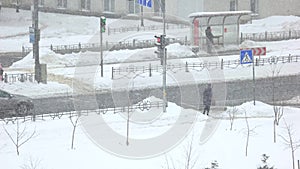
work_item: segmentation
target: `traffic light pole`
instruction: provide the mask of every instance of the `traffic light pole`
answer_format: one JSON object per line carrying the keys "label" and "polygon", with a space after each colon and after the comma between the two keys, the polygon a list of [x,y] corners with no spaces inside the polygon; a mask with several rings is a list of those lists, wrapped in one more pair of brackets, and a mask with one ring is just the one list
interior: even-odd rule
{"label": "traffic light pole", "polygon": [[100,59],[101,73],[101,77],[103,77],[103,37],[102,28],[103,30],[101,23],[101,16],[100,18],[100,57],[101,61]]}
{"label": "traffic light pole", "polygon": [[161,3],[161,7],[163,18],[163,33],[164,39],[162,40],[163,50],[162,54],[163,52],[162,58],[163,56],[163,112],[166,112],[167,103],[167,99],[166,82],[166,71],[167,53],[167,49],[165,47],[166,28],[165,15],[165,0],[162,0]]}
{"label": "traffic light pole", "polygon": [[142,5],[141,6],[141,27],[144,27],[144,15],[143,17],[144,13],[144,10],[142,9],[144,9]]}
{"label": "traffic light pole", "polygon": [[163,35],[166,35],[166,28],[165,15],[165,0],[160,1],[162,2],[161,5],[162,14],[163,16],[162,15],[163,19]]}
{"label": "traffic light pole", "polygon": [[167,56],[166,58],[167,54],[167,50],[165,47],[163,53],[163,57],[164,55],[163,62],[163,104],[164,102],[163,107],[163,112],[166,112],[167,102],[167,98],[166,83],[166,64],[167,58],[166,60]]}

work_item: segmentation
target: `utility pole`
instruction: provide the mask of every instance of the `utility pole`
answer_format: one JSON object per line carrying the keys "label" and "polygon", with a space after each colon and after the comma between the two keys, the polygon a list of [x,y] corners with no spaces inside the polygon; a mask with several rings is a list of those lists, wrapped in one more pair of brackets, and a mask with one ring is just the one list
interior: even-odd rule
{"label": "utility pole", "polygon": [[163,53],[164,53],[163,64],[163,103],[164,101],[163,108],[163,112],[166,112],[167,102],[167,98],[166,83],[166,76],[167,78],[166,73],[166,64],[167,58],[166,60],[167,56],[167,50],[165,47]]}
{"label": "utility pole", "polygon": [[163,35],[166,35],[166,29],[165,14],[165,0],[161,0],[161,8],[163,20]]}
{"label": "utility pole", "polygon": [[103,77],[103,68],[104,70],[103,65],[103,33],[104,33],[106,29],[105,25],[106,27],[106,17],[102,16],[100,18],[100,56],[101,62],[100,60],[101,72],[101,77]]}
{"label": "utility pole", "polygon": [[101,28],[100,33],[100,59],[101,73],[101,77],[103,77],[103,40],[102,29],[102,25],[101,27],[100,30]]}
{"label": "utility pole", "polygon": [[144,13],[144,9],[142,5],[141,6],[141,13],[140,11],[141,15],[141,27],[144,27],[144,15],[143,17]]}
{"label": "utility pole", "polygon": [[33,57],[35,60],[35,79],[39,84],[41,81],[41,70],[39,58],[39,45],[40,35],[40,31],[38,27],[39,26],[38,15],[38,4],[39,0],[33,0],[33,6],[32,21],[32,25],[34,32],[33,49]]}
{"label": "utility pole", "polygon": [[165,48],[166,46],[166,30],[165,13],[165,0],[161,0],[161,9],[163,17],[163,35],[161,41],[162,39],[163,52],[162,51],[163,55],[163,86],[163,112],[166,112],[167,103],[167,99],[166,82],[166,73],[167,57],[167,49]]}

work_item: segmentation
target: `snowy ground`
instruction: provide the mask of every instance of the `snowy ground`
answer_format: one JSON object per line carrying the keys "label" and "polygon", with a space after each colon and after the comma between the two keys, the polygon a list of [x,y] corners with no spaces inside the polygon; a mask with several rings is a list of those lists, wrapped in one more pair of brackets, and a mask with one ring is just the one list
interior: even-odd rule
{"label": "snowy ground", "polygon": [[[144,168],[148,169],[159,168],[185,168],[186,154],[189,144],[193,142],[191,163],[196,162],[194,168],[203,169],[210,166],[211,161],[217,160],[221,169],[236,169],[240,168],[249,169],[257,168],[261,163],[261,155],[265,153],[270,156],[269,163],[279,169],[292,169],[291,154],[290,150],[286,148],[280,135],[286,138],[286,129],[284,121],[295,130],[294,141],[299,140],[299,108],[284,107],[284,115],[277,130],[277,143],[273,143],[273,107],[260,102],[254,107],[252,101],[236,107],[238,111],[231,131],[228,112],[211,112],[212,117],[224,117],[222,118],[209,118],[199,113],[193,125],[190,121],[180,124],[180,127],[191,126],[192,130],[186,134],[182,142],[175,144],[174,148],[164,154],[160,154],[148,159],[135,159],[121,158],[101,149],[88,135],[86,128],[81,124],[77,129],[75,139],[75,150],[71,149],[72,124],[67,116],[59,120],[46,119],[46,121],[28,122],[20,123],[21,129],[27,125],[25,136],[36,130],[36,136],[20,147],[20,155],[16,156],[16,150],[5,129],[13,135],[17,124],[1,124],[0,131],[0,163],[2,168],[16,169],[21,168],[32,168],[30,164],[36,165],[40,169],[64,169],[69,168],[76,169],[89,168],[125,169]],[[154,48],[132,51],[128,50],[105,53],[104,61],[105,61],[104,77],[100,79],[98,66],[99,61],[98,54],[90,52],[77,54],[60,55],[41,48],[41,63],[47,63],[49,79],[48,84],[24,83],[19,82],[10,84],[0,83],[0,88],[15,93],[22,94],[32,97],[41,97],[73,93],[74,78],[79,85],[88,84],[99,90],[111,89],[125,83],[125,88],[156,86],[161,85],[161,73],[154,73],[150,79],[147,73],[132,77],[127,81],[111,80],[111,67],[138,65],[146,65],[142,63],[124,63],[116,64],[115,62],[133,61],[137,58],[147,60],[155,58]],[[88,42],[97,34],[99,18],[91,17],[81,17],[65,15],[40,13],[42,36],[41,45]],[[0,52],[19,51],[22,45],[29,46],[28,37],[28,27],[31,23],[30,11],[22,11],[18,14],[14,13],[14,9],[3,9],[0,13]],[[177,120],[179,114],[187,118],[196,113],[194,110],[186,110],[170,102],[166,113],[159,114],[155,120],[147,123],[130,123],[130,138],[151,138],[156,137],[169,130]],[[168,73],[168,84],[180,83],[203,82],[210,80],[231,80],[252,78],[252,68],[248,66],[243,66],[233,69],[202,71],[190,71],[189,76],[183,71]],[[299,27],[300,18],[292,16],[287,17],[275,16],[241,26],[241,32],[257,32],[285,30]],[[291,40],[276,42],[246,42],[240,47],[267,46],[267,57],[290,54],[295,55],[300,55],[299,40]],[[126,136],[126,119],[119,114],[108,113],[102,116],[115,133]],[[29,55],[9,68],[5,68],[5,72],[9,73],[22,72],[33,72],[33,63],[32,54]],[[171,59],[169,63],[201,62],[206,61],[218,61],[222,58],[231,60],[238,59],[240,56],[222,56],[209,58]],[[170,57],[175,58],[192,55],[191,51],[180,45],[175,44],[168,47]],[[298,63],[278,64],[276,69],[280,69],[280,75],[299,74],[299,61]],[[265,66],[256,68],[256,77],[262,77],[271,76],[272,66]],[[131,37],[130,33],[126,33],[103,37],[112,42]],[[251,131],[247,158],[245,154],[247,124],[245,118],[246,112]],[[173,36],[182,36],[188,33],[189,29],[167,31]],[[127,148],[125,139],[118,142],[118,146]],[[138,25],[138,21],[121,22],[126,25]],[[217,126],[216,130],[210,131],[211,124]],[[300,155],[296,150],[295,159],[299,161]],[[290,103],[299,103],[298,96]],[[114,25],[115,20],[108,19],[109,24]],[[158,24],[147,20],[145,24]],[[158,60],[145,63],[158,64]],[[107,140],[116,144],[116,139]],[[150,37],[149,32],[147,35],[139,38]],[[129,140],[129,150],[131,145]]]}
{"label": "snowy ground", "polygon": [[[13,93],[26,95],[32,97],[43,97],[73,93],[73,84],[81,86],[89,86],[98,90],[106,90],[122,88],[129,88],[127,89],[160,86],[161,84],[161,71],[153,71],[151,78],[148,71],[121,75],[114,75],[115,80],[111,79],[112,71],[112,67],[117,68],[121,67],[126,68],[134,66],[149,66],[150,62],[153,67],[160,65],[159,61],[152,61],[157,58],[154,54],[154,48],[146,49],[118,51],[109,52],[104,54],[104,77],[100,77],[100,66],[99,53],[92,52],[68,54],[64,55],[56,54],[48,49],[41,49],[40,54],[41,63],[47,64],[48,80],[48,85],[27,82],[25,83],[18,82],[14,83],[0,83],[0,87]],[[200,71],[191,69],[187,74],[184,69],[174,69],[168,71],[167,81],[168,85],[191,83],[195,82],[200,83],[205,83],[208,81],[227,81],[239,79],[252,79],[252,69],[251,65],[240,65],[229,68],[205,70]],[[178,44],[174,44],[167,47],[169,52],[169,57],[174,59],[168,59],[168,64],[175,65],[188,63],[219,62],[223,59],[224,61],[229,60],[239,60],[239,55],[213,57],[195,58],[179,58],[181,57],[193,55],[186,47]],[[241,45],[248,46],[266,46],[268,51],[267,56],[261,56],[261,58],[268,58],[274,56],[300,55],[300,48],[298,47],[300,40],[288,40],[290,41],[271,42],[265,43],[247,42]],[[263,66],[259,66],[255,68],[256,78],[272,77],[272,70],[279,71],[279,76],[284,75],[294,75],[299,74],[299,61],[292,63],[279,63],[276,65],[267,64]],[[9,68],[4,69],[8,74],[24,72],[34,72],[34,61],[32,58],[32,52],[22,60],[15,63]],[[121,63],[141,59],[148,62],[126,63]]]}
{"label": "snowy ground", "polygon": [[[300,109],[288,107],[284,107],[284,116],[281,120],[280,124],[277,128],[277,142],[273,143],[273,114],[272,107],[258,101],[255,107],[251,101],[240,106],[236,107],[238,111],[231,131],[228,112],[223,112],[220,114],[212,113],[212,116],[222,116],[225,118],[221,120],[212,118],[208,118],[200,113],[197,118],[192,128],[183,141],[176,144],[174,148],[168,152],[146,159],[132,159],[122,158],[111,154],[103,149],[103,147],[95,145],[87,136],[86,130],[82,125],[78,125],[75,137],[75,149],[71,149],[71,141],[72,127],[69,117],[65,116],[61,119],[31,122],[20,123],[21,129],[26,126],[26,135],[28,136],[35,130],[37,134],[20,148],[20,155],[17,156],[15,147],[4,130],[5,129],[13,136],[16,128],[16,124],[3,124],[0,130],[0,163],[3,168],[12,168],[16,169],[32,164],[44,169],[65,169],[67,168],[78,169],[86,168],[91,169],[95,168],[120,169],[149,168],[149,169],[174,167],[175,168],[183,168],[187,160],[186,153],[191,143],[192,147],[191,163],[195,163],[195,168],[203,169],[206,167],[210,167],[210,163],[216,160],[219,164],[219,168],[226,169],[237,169],[239,168],[250,169],[256,168],[262,164],[260,160],[262,154],[266,154],[270,156],[268,163],[275,166],[278,169],[283,169],[292,168],[291,153],[290,149],[286,147],[283,140],[279,135],[287,138],[284,120],[295,131],[293,137],[294,141],[299,140],[299,115]],[[130,125],[130,137],[128,149],[132,145],[130,144],[132,139],[145,139],[159,136],[172,127],[176,121],[179,114],[190,116],[195,111],[182,109],[170,102],[167,112],[161,115],[153,122],[141,124],[132,122]],[[108,113],[102,116],[110,127],[116,132],[124,136],[124,140],[118,140],[121,147],[126,148],[126,118],[118,114]],[[248,155],[246,155],[247,127],[245,117],[246,112],[249,125],[250,133],[248,149]],[[216,124],[216,131],[211,131],[206,125],[210,123]],[[210,135],[204,141],[200,141],[203,134],[208,131]],[[299,159],[300,155],[296,150],[296,159]],[[187,123],[181,123],[182,127]],[[112,139],[112,143],[116,141]]]}
{"label": "snowy ground", "polygon": [[[63,55],[56,54],[49,50],[41,47],[40,54],[40,62],[47,64],[48,72],[48,84],[22,83],[5,84],[1,82],[0,87],[13,93],[26,95],[33,97],[45,97],[55,95],[69,94],[73,92],[73,78],[77,79],[77,85],[81,86],[87,84],[98,90],[105,90],[115,88],[118,82],[111,80],[111,69],[119,67],[138,66],[159,65],[159,61],[147,61],[156,59],[155,48],[151,48],[134,50],[124,50],[108,52],[104,52],[104,63],[109,65],[104,65],[104,78],[99,77],[100,72],[98,66],[89,66],[92,65],[100,65],[99,53],[95,52],[76,53]],[[76,44],[80,42],[84,43],[98,38],[97,34],[98,28],[97,26],[98,18],[45,13],[40,13],[40,22],[42,30],[41,46],[52,44]],[[29,46],[27,30],[31,20],[30,12],[21,10],[21,13],[15,13],[14,9],[8,9],[4,8],[1,11],[0,51],[19,51],[22,45]],[[181,79],[186,75],[183,71],[175,72],[169,71],[167,81],[169,85],[180,82],[184,83],[199,82],[206,82],[207,80],[218,81],[252,78],[251,67],[247,66],[241,66],[232,69],[196,71],[190,71],[189,75],[190,79]],[[300,18],[293,16],[275,16],[264,19],[255,21],[251,24],[241,25],[241,32],[277,31],[291,29],[297,29],[297,25],[300,25]],[[240,48],[249,47],[265,46],[267,49],[267,55],[263,57],[295,55],[300,55],[299,40],[288,40],[290,41],[268,42],[256,42],[248,41],[240,45]],[[174,60],[168,60],[168,64],[184,64],[186,61],[192,63],[199,63],[204,61],[215,62],[222,60],[235,60],[239,59],[239,55],[231,56],[223,56],[208,58],[174,59],[193,55],[193,52],[187,47],[176,44],[168,46],[168,57]],[[157,86],[161,85],[161,72],[155,73],[150,79],[147,73],[137,75],[129,75],[127,88],[151,86]],[[29,55],[9,68],[4,68],[7,73],[33,72],[34,62],[31,52]],[[137,37],[141,39],[151,39],[156,32],[135,32],[121,33],[109,36],[105,35],[104,39],[110,41],[117,41]],[[298,63],[293,63],[289,64],[278,64],[276,69],[281,70],[279,75],[295,74],[299,74]],[[138,25],[139,21],[124,21],[108,19],[108,26],[115,27]],[[271,71],[275,67],[267,66],[262,67],[257,67],[256,74],[257,78],[262,77],[271,76]],[[175,37],[189,35],[189,29],[176,29],[174,30],[167,30],[167,34]],[[129,64],[121,62],[135,61],[138,60],[144,60],[148,63],[135,63]],[[146,20],[145,25],[162,24],[155,22]],[[82,77],[88,72],[89,72],[89,77]],[[84,82],[78,79],[79,78],[84,78]],[[20,22],[12,22],[17,19]],[[83,65],[88,65],[84,69]]]}

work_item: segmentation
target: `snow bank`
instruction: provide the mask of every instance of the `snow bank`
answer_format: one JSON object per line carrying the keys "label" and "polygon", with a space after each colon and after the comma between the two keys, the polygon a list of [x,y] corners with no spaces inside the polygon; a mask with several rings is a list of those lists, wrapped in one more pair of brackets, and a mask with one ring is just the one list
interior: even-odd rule
{"label": "snow bank", "polygon": [[246,33],[262,33],[266,31],[270,32],[277,31],[289,31],[290,29],[293,30],[299,30],[300,24],[300,17],[294,16],[271,16],[266,18],[257,20],[253,20],[252,23],[248,24],[241,25],[241,32]]}

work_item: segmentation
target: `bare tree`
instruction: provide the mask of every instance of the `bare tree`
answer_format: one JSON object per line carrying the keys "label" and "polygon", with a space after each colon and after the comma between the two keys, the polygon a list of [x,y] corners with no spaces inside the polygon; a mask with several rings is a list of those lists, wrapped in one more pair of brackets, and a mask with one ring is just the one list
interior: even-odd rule
{"label": "bare tree", "polygon": [[186,147],[185,150],[184,155],[185,153],[185,169],[193,169],[197,161],[197,159],[194,159],[193,143],[193,137]]}
{"label": "bare tree", "polygon": [[294,157],[295,152],[300,146],[300,140],[295,140],[294,135],[295,137],[295,131],[292,126],[292,125],[287,124],[285,120],[284,121],[285,126],[286,134],[285,136],[281,135],[279,136],[281,137],[283,141],[286,146],[286,148],[290,148],[291,150],[292,161],[293,169],[295,169],[295,155]]}
{"label": "bare tree", "polygon": [[235,121],[236,112],[237,114],[238,110],[236,107],[232,107],[234,108],[230,109],[227,111],[229,116],[230,124],[230,130],[232,130],[234,119]]}
{"label": "bare tree", "polygon": [[275,144],[277,139],[276,138],[277,133],[276,135],[277,132],[276,131],[276,126],[280,125],[279,124],[280,119],[283,117],[284,112],[284,108],[282,103],[281,102],[280,106],[275,105],[275,103],[273,103],[274,120],[273,127],[273,134],[274,142]]}
{"label": "bare tree", "polygon": [[[272,93],[272,100],[274,116],[273,131],[274,143],[276,143],[276,126],[280,125],[279,124],[279,122],[283,115],[283,105],[281,102],[278,106],[276,103],[276,81],[275,81],[277,76],[278,77],[281,71],[282,67],[282,66],[278,68],[276,63],[272,64],[271,65],[271,75]],[[272,58],[275,59],[277,58]]]}
{"label": "bare tree", "polygon": [[248,153],[248,148],[250,139],[250,135],[251,136],[255,134],[255,128],[257,127],[255,127],[251,129],[248,121],[247,113],[244,109],[245,115],[245,119],[247,128],[246,129],[245,136],[246,134],[246,139],[245,154],[247,157]]}
{"label": "bare tree", "polygon": [[36,160],[31,157],[30,158],[28,163],[23,165],[23,166],[20,167],[23,169],[41,169],[40,164],[41,166],[41,160],[37,159]]}
{"label": "bare tree", "polygon": [[[193,169],[195,166],[198,160],[198,156],[195,156],[195,152],[193,142],[193,136],[191,140],[184,148],[183,154],[184,156],[183,166],[180,165],[179,169],[180,168],[189,169]],[[171,163],[171,164],[167,157],[166,156],[167,169],[176,169],[175,164],[174,166],[174,161],[170,157]]]}
{"label": "bare tree", "polygon": [[78,125],[78,122],[80,118],[80,114],[75,114],[77,115],[70,115],[69,118],[71,122],[73,127],[72,134],[71,149],[74,149],[74,145],[75,135],[76,129]]}
{"label": "bare tree", "polygon": [[170,158],[170,162],[167,156],[165,156],[166,163],[167,167],[166,169],[176,169],[174,162],[172,158]]}
{"label": "bare tree", "polygon": [[15,145],[17,154],[18,156],[20,152],[19,151],[20,147],[26,143],[33,138],[36,134],[36,130],[34,129],[32,132],[28,133],[28,129],[25,123],[23,127],[19,125],[21,124],[20,123],[17,119],[16,124],[16,128],[12,131],[7,130],[3,124],[3,127],[5,132],[8,136],[14,145]]}

